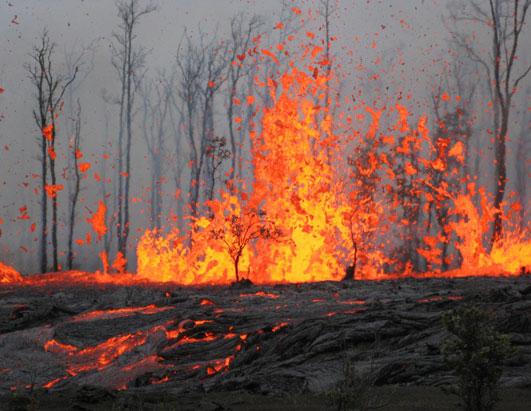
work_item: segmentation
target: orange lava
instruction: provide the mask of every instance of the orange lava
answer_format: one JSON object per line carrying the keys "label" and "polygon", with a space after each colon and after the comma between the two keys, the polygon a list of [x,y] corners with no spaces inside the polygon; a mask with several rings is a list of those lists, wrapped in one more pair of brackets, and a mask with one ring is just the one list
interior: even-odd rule
{"label": "orange lava", "polygon": [[0,284],[22,283],[24,280],[20,273],[13,268],[7,265],[0,262]]}
{"label": "orange lava", "polygon": [[96,310],[76,315],[77,316],[72,317],[71,321],[76,322],[89,321],[94,320],[105,319],[118,318],[141,314],[142,315],[151,315],[173,309],[171,306],[158,307],[153,304],[141,307],[127,307],[114,309],[100,310]]}
{"label": "orange lava", "polygon": [[207,367],[207,375],[211,376],[218,373],[223,371],[229,368],[230,365],[234,359],[234,354],[223,359],[220,359],[212,361],[211,365]]}
{"label": "orange lava", "polygon": [[[15,271],[0,264],[0,283],[42,284],[55,282],[133,284],[171,282],[183,285],[226,285],[243,278],[258,284],[334,281],[344,278],[346,267],[355,268],[355,279],[379,280],[415,277],[515,276],[531,270],[531,239],[529,225],[513,223],[523,206],[507,192],[501,209],[495,209],[492,197],[484,187],[477,186],[477,177],[466,175],[469,156],[466,137],[441,120],[430,119],[426,113],[412,111],[413,101],[401,95],[366,101],[363,97],[340,100],[337,87],[342,73],[322,69],[330,64],[314,33],[307,33],[303,41],[293,34],[292,45],[282,44],[277,50],[263,49],[256,54],[257,61],[273,62],[279,70],[255,75],[256,96],[243,96],[254,111],[246,139],[249,144],[249,178],[245,181],[228,181],[210,200],[200,204],[197,215],[182,216],[186,226],[143,231],[137,245],[137,274],[126,273],[126,259],[119,253],[110,268],[106,253],[102,252],[103,273],[89,274],[76,271],[43,275],[25,280]],[[105,201],[100,202],[88,221],[100,241],[107,232]],[[491,243],[490,237],[496,214],[503,217],[503,235]],[[58,185],[45,188],[49,196],[56,197],[63,186]],[[260,292],[240,296],[278,298],[277,294]],[[459,100],[445,92],[440,97],[448,106]],[[52,139],[53,129],[49,125],[42,131],[45,139]],[[27,206],[22,206],[18,220],[28,220]],[[244,65],[248,60],[245,53],[232,63]],[[269,103],[261,107],[258,94],[269,97]],[[280,50],[289,60],[280,65]],[[89,163],[81,163],[82,172],[88,171]],[[200,305],[213,305],[212,301],[202,300]],[[242,123],[242,117],[235,117],[235,123]],[[458,114],[463,108],[451,106]]]}
{"label": "orange lava", "polygon": [[269,293],[262,291],[257,291],[259,292],[251,293],[244,293],[240,294],[240,297],[252,297],[256,296],[261,297],[273,299],[278,299],[279,297],[279,295],[274,293]]}

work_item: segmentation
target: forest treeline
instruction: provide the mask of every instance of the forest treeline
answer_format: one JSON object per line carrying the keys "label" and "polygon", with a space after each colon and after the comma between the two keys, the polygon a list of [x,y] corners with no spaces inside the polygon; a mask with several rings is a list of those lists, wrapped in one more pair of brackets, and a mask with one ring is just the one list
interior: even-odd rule
{"label": "forest treeline", "polygon": [[[290,1],[280,2],[277,22],[268,17],[241,12],[231,17],[226,30],[184,29],[175,46],[174,65],[157,69],[149,64],[150,51],[143,46],[139,30],[149,16],[164,11],[146,0],[120,0],[116,2],[117,23],[112,32],[109,66],[114,72],[115,86],[101,93],[101,100],[109,109],[105,119],[106,151],[97,165],[89,162],[84,126],[85,107],[81,92],[96,63],[95,56],[101,45],[96,41],[69,50],[56,43],[49,28],[37,40],[24,67],[33,88],[32,113],[35,124],[35,145],[38,158],[33,169],[39,177],[39,217],[33,217],[38,246],[38,271],[83,268],[79,257],[86,245],[99,240],[107,256],[117,257],[117,269],[133,268],[136,218],[131,210],[139,190],[138,173],[147,181],[144,199],[149,229],[164,230],[170,223],[186,231],[188,216],[195,217],[206,211],[205,202],[214,199],[221,188],[235,191],[252,177],[249,133],[260,133],[261,110],[272,105],[272,95],[257,84],[258,79],[273,79],[289,67],[290,55],[277,48],[290,37],[310,30],[305,24],[312,24],[326,58],[322,70],[339,73],[321,102],[339,101],[361,89],[374,100],[385,87],[385,79],[369,76],[365,84],[352,85],[349,73],[355,69],[343,63],[340,49],[335,49],[335,20],[342,9],[335,0],[315,0],[313,22],[299,18],[304,8]],[[449,54],[427,93],[432,144],[441,153],[445,151],[451,173],[431,167],[431,181],[456,193],[463,190],[468,181],[482,181],[489,185],[495,209],[500,210],[508,195],[508,169],[514,170],[513,187],[518,197],[520,226],[526,226],[529,134],[529,110],[521,110],[522,119],[515,119],[516,95],[531,95],[528,77],[531,66],[526,66],[525,30],[530,0],[473,0],[449,3],[446,15],[441,17],[447,30]],[[434,191],[427,206],[415,192],[409,166],[422,170],[414,149],[403,153],[402,173],[396,176],[395,195],[407,221],[424,221],[427,232],[442,231],[451,219],[449,200]],[[362,143],[346,155],[353,171],[350,177],[366,188],[362,197],[355,199],[362,206],[378,191],[379,179],[361,172],[369,167],[374,146]],[[415,272],[426,269],[426,262],[417,251],[425,233],[412,223],[395,250],[397,260],[413,262]],[[491,247],[503,232],[502,212],[495,212],[486,247]],[[105,227],[92,239],[83,226],[100,211]],[[105,209],[85,204],[84,189],[97,183],[99,199]],[[446,237],[441,268],[451,269],[452,239]],[[508,164],[507,147],[509,137],[516,142],[517,152],[515,164]],[[458,142],[463,145],[464,161],[447,153]],[[478,108],[478,101],[488,101],[488,113]],[[477,41],[476,30],[482,30],[488,40]],[[330,107],[333,118],[340,118],[342,110]],[[275,50],[275,58],[270,58],[266,50]],[[482,176],[489,169],[488,181]],[[353,237],[371,233],[353,233]],[[511,128],[518,123],[522,129]]]}

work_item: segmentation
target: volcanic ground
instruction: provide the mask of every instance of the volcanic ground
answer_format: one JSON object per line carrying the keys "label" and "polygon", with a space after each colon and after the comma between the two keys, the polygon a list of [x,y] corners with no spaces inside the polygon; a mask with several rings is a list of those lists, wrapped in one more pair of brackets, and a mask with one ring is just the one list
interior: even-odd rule
{"label": "volcanic ground", "polygon": [[[327,282],[262,286],[241,283],[230,286],[183,287],[165,284],[121,285],[52,282],[48,283],[0,286],[0,391],[3,406],[17,410],[37,404],[36,409],[103,409],[127,398],[143,399],[141,409],[157,409],[156,405],[169,401],[177,405],[169,409],[244,409],[234,405],[247,395],[276,398],[291,398],[296,395],[318,396],[331,390],[341,380],[347,362],[354,364],[357,374],[370,375],[371,383],[377,387],[442,387],[452,382],[453,377],[444,365],[440,347],[447,336],[441,321],[441,314],[464,304],[473,304],[491,312],[498,328],[508,335],[517,352],[506,365],[502,380],[505,388],[531,390],[531,276],[511,277],[443,279],[439,278],[378,281]],[[205,403],[204,398],[219,398]]]}

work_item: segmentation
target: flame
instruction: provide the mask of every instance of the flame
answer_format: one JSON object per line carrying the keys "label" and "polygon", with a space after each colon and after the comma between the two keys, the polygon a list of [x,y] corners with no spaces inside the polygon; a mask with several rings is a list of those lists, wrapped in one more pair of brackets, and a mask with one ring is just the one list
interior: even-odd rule
{"label": "flame", "polygon": [[[185,246],[185,240],[176,230],[164,237],[153,231],[146,232],[138,245],[138,275],[155,281],[173,281],[184,284],[227,283],[234,280],[234,252],[244,239],[238,237],[240,232],[251,233],[258,225],[262,230],[267,225],[269,234],[278,227],[279,235],[256,235],[242,248],[239,260],[240,272],[254,282],[289,282],[339,279],[343,274],[342,260],[345,254],[335,245],[347,243],[350,236],[342,215],[342,184],[336,180],[326,152],[335,140],[331,130],[330,118],[324,109],[315,105],[315,98],[324,92],[327,78],[311,75],[295,68],[282,76],[280,83],[281,90],[272,107],[263,111],[263,133],[252,138],[255,175],[251,191],[238,196],[227,192],[221,193],[221,197],[208,203],[210,215],[197,218],[193,223],[191,246]],[[323,131],[328,135],[327,142],[321,138]]]}
{"label": "flame", "polygon": [[20,273],[13,268],[1,262],[0,263],[0,284],[21,283],[24,281],[24,280]]}
{"label": "flame", "polygon": [[[486,197],[484,189],[469,184],[467,190],[456,189],[456,182],[471,181],[470,177],[459,175],[467,154],[464,142],[444,136],[432,139],[427,116],[421,114],[416,125],[411,124],[412,113],[401,102],[382,109],[359,104],[356,118],[363,121],[368,113],[368,128],[355,128],[350,116],[343,126],[333,123],[327,105],[319,103],[329,90],[331,78],[321,75],[310,64],[307,71],[292,64],[278,79],[261,82],[271,97],[271,106],[263,108],[260,133],[250,132],[253,176],[249,189],[242,183],[240,192],[232,184],[215,199],[207,203],[205,213],[191,220],[189,237],[174,229],[168,234],[148,230],[137,245],[138,275],[150,281],[171,281],[182,284],[225,284],[244,276],[257,283],[297,282],[336,280],[343,277],[345,266],[357,261],[356,277],[374,280],[404,276],[514,275],[531,264],[529,233],[521,233],[507,224],[506,236],[488,250],[486,244],[495,211]],[[414,233],[420,231],[416,216],[422,206],[425,211],[445,212],[439,232],[427,232],[413,251],[426,261],[429,269],[423,273],[415,271],[412,261],[390,255],[397,243],[414,244]],[[456,265],[456,261],[441,262],[443,245],[455,241],[455,249],[461,260],[459,267],[443,273],[437,267]],[[321,47],[310,47],[304,55],[319,64],[322,51]],[[345,172],[345,150],[353,149],[349,172]],[[251,234],[258,226],[269,233],[277,229],[279,236]],[[380,128],[385,116],[395,123],[385,131]],[[275,60],[276,56],[269,50],[262,50],[262,54]],[[384,272],[386,266],[395,268],[395,272]],[[374,192],[379,185],[385,189],[383,193]]]}
{"label": "flame", "polygon": [[[256,94],[269,97],[262,108],[255,95],[233,97],[235,106],[246,103],[254,110],[249,132],[249,176],[243,181],[230,181],[211,200],[199,205],[197,215],[183,217],[189,224],[180,230],[172,227],[144,231],[137,245],[137,275],[126,273],[126,259],[118,252],[109,274],[109,261],[106,252],[100,253],[104,272],[91,275],[75,272],[41,276],[27,281],[37,283],[46,281],[107,282],[122,284],[149,282],[173,282],[184,285],[225,284],[245,278],[257,284],[338,280],[345,276],[345,268],[354,269],[356,278],[375,280],[405,277],[488,275],[516,275],[531,268],[531,244],[529,228],[521,230],[512,223],[512,212],[522,205],[507,203],[495,210],[485,189],[474,184],[474,178],[465,174],[468,146],[463,131],[452,129],[454,123],[465,122],[459,106],[454,121],[438,120],[430,131],[430,119],[423,113],[413,113],[401,95],[382,104],[377,99],[370,104],[361,98],[349,104],[338,100],[335,90],[339,74],[324,69],[332,64],[313,32],[307,32],[299,50],[289,50],[287,43],[271,49],[255,47],[252,53],[238,55],[234,64],[242,66],[250,60],[272,62],[278,71],[254,76]],[[88,221],[100,241],[107,232],[105,221],[107,206],[101,201]],[[504,235],[492,244],[488,241],[496,214],[503,214]],[[445,92],[440,97],[448,108],[461,100]],[[0,271],[0,282],[18,282],[21,277]],[[46,142],[52,139],[55,131],[50,124],[41,131]],[[45,187],[47,195],[54,198],[63,187],[59,185]],[[17,220],[30,220],[26,207],[22,206]],[[91,168],[90,163],[79,163],[79,171],[84,174]],[[276,299],[272,294],[258,292],[252,295]],[[84,240],[77,240],[79,245],[90,244],[90,232]],[[234,121],[240,128],[244,118],[235,115]],[[285,66],[279,56],[293,59]],[[425,222],[435,216],[438,226]],[[223,308],[216,308],[214,313],[223,313]],[[258,35],[252,42],[261,42]],[[210,86],[219,86],[212,80]]]}

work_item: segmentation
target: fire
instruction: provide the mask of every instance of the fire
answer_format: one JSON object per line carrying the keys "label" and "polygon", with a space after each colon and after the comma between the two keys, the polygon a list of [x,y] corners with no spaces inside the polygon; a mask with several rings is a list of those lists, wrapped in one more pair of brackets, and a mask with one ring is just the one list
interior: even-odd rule
{"label": "fire", "polygon": [[[263,110],[263,133],[252,138],[255,176],[251,191],[238,196],[226,192],[208,204],[210,217],[202,216],[195,220],[191,241],[192,247],[188,247],[177,231],[165,236],[149,231],[142,237],[137,250],[139,275],[153,280],[170,281],[186,284],[213,283],[226,283],[234,280],[234,250],[241,246],[238,264],[244,276],[256,282],[289,282],[339,279],[343,274],[342,261],[344,254],[338,245],[348,243],[348,231],[342,216],[342,184],[336,180],[326,152],[335,139],[331,131],[331,121],[325,109],[316,106],[315,98],[324,93],[327,79],[294,68],[281,77],[279,96],[274,98],[273,107]],[[252,233],[256,228],[258,233],[245,244],[246,238],[237,233]],[[326,141],[321,137],[324,131],[328,136]]]}
{"label": "fire", "polygon": [[[334,124],[325,104],[317,104],[329,90],[331,79],[317,73],[308,65],[308,71],[293,65],[275,81],[268,79],[264,83],[273,103],[262,110],[261,133],[251,132],[253,180],[248,189],[243,183],[241,192],[222,191],[219,198],[207,203],[205,214],[192,220],[190,238],[174,230],[166,235],[148,230],[138,244],[138,275],[151,281],[172,281],[183,284],[224,284],[243,277],[259,283],[298,282],[342,279],[346,266],[356,261],[356,277],[368,279],[396,278],[402,274],[416,276],[513,275],[531,264],[531,242],[508,225],[506,237],[497,241],[489,251],[485,243],[495,214],[482,188],[478,189],[471,183],[466,191],[452,190],[449,181],[470,181],[469,176],[458,176],[466,156],[466,148],[462,141],[451,142],[449,138],[432,139],[426,115],[420,116],[416,125],[411,124],[412,113],[402,103],[380,109],[361,104],[353,108],[363,124],[368,113],[368,128],[353,126],[351,117],[342,125]],[[440,233],[426,235],[415,250],[411,237],[418,228],[416,218],[421,207],[442,215]],[[392,249],[400,240],[411,245],[409,253],[416,253],[427,262],[428,272],[416,272],[411,261],[392,256]],[[436,267],[457,266],[446,253],[450,240],[455,238],[455,248],[462,260],[459,267],[443,273]],[[321,50],[312,47],[306,55],[319,62]],[[345,151],[351,147],[357,147],[346,165]],[[388,118],[393,124],[385,130],[380,124]],[[384,193],[374,192],[378,184],[384,187]],[[272,59],[275,54],[266,50],[264,54]],[[396,267],[394,272],[384,271],[386,267]],[[345,172],[345,166],[350,166],[351,172]]]}
{"label": "fire", "polygon": [[23,277],[13,268],[7,265],[0,262],[0,284],[19,283],[23,282]]}
{"label": "fire", "polygon": [[[466,175],[468,143],[460,130],[452,130],[446,118],[434,122],[424,113],[413,113],[408,106],[411,96],[403,99],[401,94],[384,102],[373,100],[370,104],[362,98],[338,100],[335,88],[341,73],[322,69],[332,64],[313,32],[308,32],[298,50],[289,50],[288,43],[267,49],[256,46],[252,53],[238,55],[234,64],[244,65],[253,57],[260,61],[273,62],[278,71],[255,76],[256,95],[233,97],[236,105],[247,104],[253,113],[248,135],[249,177],[242,181],[229,181],[209,200],[198,205],[198,213],[182,218],[189,223],[185,228],[167,227],[143,231],[137,245],[137,275],[126,273],[127,260],[119,251],[112,265],[104,251],[100,253],[104,271],[83,279],[79,272],[43,277],[31,281],[57,280],[109,282],[123,284],[134,282],[172,282],[184,285],[225,284],[244,279],[260,284],[339,280],[350,272],[355,278],[374,280],[415,276],[516,275],[531,268],[531,242],[528,228],[521,230],[511,224],[511,210],[522,206],[508,203],[496,210],[484,187],[479,187],[472,176]],[[97,208],[87,220],[100,241],[108,232],[105,201],[100,201]],[[488,240],[495,217],[501,213],[504,221],[504,236],[491,244]],[[0,283],[21,281],[19,274],[0,269]],[[64,186],[56,185],[44,188],[49,197],[56,198]],[[277,294],[258,292],[240,297],[278,298]],[[449,105],[461,100],[445,92],[439,98]],[[52,139],[54,129],[50,124],[41,131],[46,140]],[[88,173],[91,163],[78,163],[80,173]],[[19,220],[30,219],[25,205],[20,210]],[[268,103],[260,107],[259,94],[269,96]],[[78,240],[78,245],[90,244],[90,232],[84,240]],[[280,55],[292,58],[285,66],[280,61]],[[244,118],[236,116],[233,120],[239,128]],[[218,87],[217,81],[210,80],[210,88]],[[455,122],[462,121],[458,109]],[[260,35],[252,42],[260,44]],[[214,304],[204,301],[200,305]]]}

